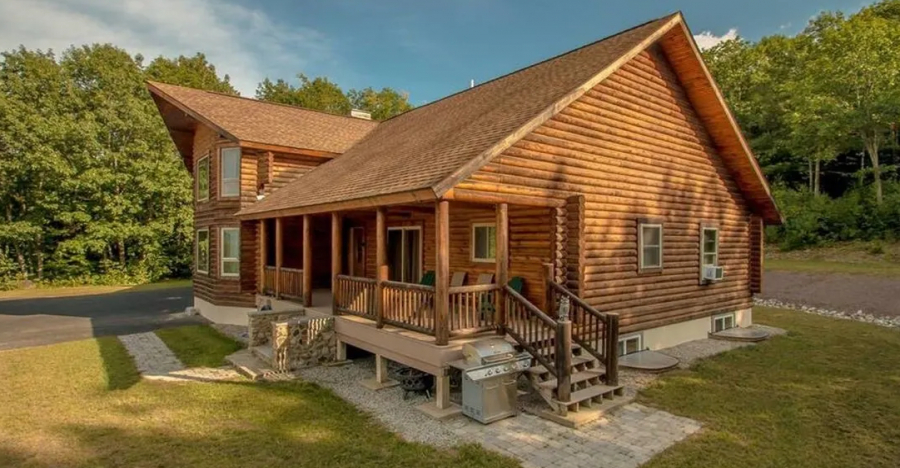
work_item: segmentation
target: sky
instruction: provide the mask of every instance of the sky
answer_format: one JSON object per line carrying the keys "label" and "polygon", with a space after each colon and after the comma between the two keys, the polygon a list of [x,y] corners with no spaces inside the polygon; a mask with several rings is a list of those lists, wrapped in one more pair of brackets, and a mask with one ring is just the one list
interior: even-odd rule
{"label": "sky", "polygon": [[31,49],[52,49],[58,53],[73,45],[107,41],[147,58],[204,52],[220,74],[228,74],[233,84],[243,96],[253,97],[258,83],[266,77],[296,82],[296,73],[327,77],[344,88],[389,87],[408,93],[412,104],[420,105],[484,81],[597,40],[633,26],[681,10],[701,48],[738,35],[753,41],[770,34],[797,34],[813,16],[824,10],[855,12],[872,1],[856,0],[572,0],[467,0],[445,1],[395,0],[331,0],[325,1],[243,0],[1,0],[0,5],[0,51],[24,46]]}

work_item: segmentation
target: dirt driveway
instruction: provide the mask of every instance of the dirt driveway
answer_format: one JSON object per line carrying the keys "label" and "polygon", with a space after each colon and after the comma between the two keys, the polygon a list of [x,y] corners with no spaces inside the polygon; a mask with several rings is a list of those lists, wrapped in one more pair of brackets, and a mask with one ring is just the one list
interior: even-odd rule
{"label": "dirt driveway", "polygon": [[0,350],[49,344],[107,335],[118,335],[150,331],[158,328],[196,323],[202,323],[203,319],[196,317],[186,317],[180,313],[193,302],[191,286],[143,291],[128,291],[72,297],[16,299],[0,300]]}
{"label": "dirt driveway", "polygon": [[803,304],[851,313],[859,310],[879,316],[900,316],[900,279],[893,278],[833,273],[807,273],[783,271],[766,271],[764,275],[763,293],[761,297],[768,299],[776,299],[792,303]]}

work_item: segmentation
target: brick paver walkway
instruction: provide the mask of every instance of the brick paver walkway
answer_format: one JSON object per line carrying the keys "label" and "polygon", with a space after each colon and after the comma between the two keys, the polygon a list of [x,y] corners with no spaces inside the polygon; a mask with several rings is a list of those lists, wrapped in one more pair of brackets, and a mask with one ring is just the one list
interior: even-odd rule
{"label": "brick paver walkway", "polygon": [[603,419],[577,430],[568,428],[532,415],[524,414],[487,425],[483,425],[464,419],[457,419],[447,423],[459,437],[479,443],[486,448],[521,460],[524,468],[596,468],[600,467],[621,468],[634,468],[650,460],[653,456],[701,428],[698,422],[638,404],[632,403],[613,411]]}

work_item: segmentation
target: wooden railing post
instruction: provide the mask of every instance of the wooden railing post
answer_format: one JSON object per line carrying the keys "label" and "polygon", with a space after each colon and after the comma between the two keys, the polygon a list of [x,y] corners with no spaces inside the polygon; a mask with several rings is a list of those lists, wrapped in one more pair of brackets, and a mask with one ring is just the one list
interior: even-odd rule
{"label": "wooden railing post", "polygon": [[280,298],[281,288],[281,271],[283,260],[283,225],[282,218],[276,218],[275,234],[276,254],[275,277],[275,282],[274,289],[276,298]]}
{"label": "wooden railing post", "polygon": [[449,340],[449,311],[450,307],[449,300],[450,268],[449,229],[449,202],[445,200],[438,200],[435,206],[435,222],[436,256],[434,305],[435,315],[435,332],[437,345],[446,345]]}
{"label": "wooden railing post", "polygon": [[342,262],[342,219],[340,213],[334,212],[332,215],[332,227],[331,225],[332,235],[331,239],[332,247],[332,256],[331,260],[332,274],[332,281],[331,286],[333,299],[331,304],[337,304],[339,300],[339,290],[337,277],[341,274]]}
{"label": "wooden railing post", "polygon": [[618,386],[618,348],[619,326],[619,315],[616,313],[608,313],[606,327],[607,327],[606,340],[607,344],[606,357],[606,368],[607,384],[611,386]]}
{"label": "wooden railing post", "polygon": [[383,329],[384,323],[384,287],[383,283],[388,277],[386,243],[387,237],[385,217],[385,209],[379,206],[376,210],[376,281],[375,304],[376,326]]}
{"label": "wooden railing post", "polygon": [[302,302],[304,306],[309,307],[312,305],[312,261],[311,228],[312,219],[311,215],[303,215],[303,228],[302,232],[303,244],[303,261],[302,284]]}
{"label": "wooden railing post", "polygon": [[557,321],[557,325],[555,357],[557,372],[557,399],[561,402],[569,402],[571,390],[572,346],[572,323],[566,316],[562,319]]}
{"label": "wooden railing post", "polygon": [[265,279],[266,257],[266,251],[267,249],[266,240],[265,219],[258,221],[258,232],[257,230],[259,252],[258,253],[258,279],[258,286],[257,290],[258,294],[265,294]]}
{"label": "wooden railing post", "polygon": [[505,287],[509,280],[509,266],[508,205],[504,203],[496,205],[496,276],[499,287],[495,294],[495,304],[497,332],[501,335],[506,334],[507,314],[505,303]]}
{"label": "wooden railing post", "polygon": [[543,309],[547,311],[551,317],[556,317],[554,290],[551,286],[553,279],[553,268],[552,264],[546,263],[542,265],[542,275],[544,280],[545,294],[545,303]]}

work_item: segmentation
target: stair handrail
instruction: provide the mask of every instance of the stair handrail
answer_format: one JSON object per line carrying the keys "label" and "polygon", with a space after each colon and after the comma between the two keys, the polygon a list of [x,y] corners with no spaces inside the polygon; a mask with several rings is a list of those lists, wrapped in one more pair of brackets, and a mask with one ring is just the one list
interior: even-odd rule
{"label": "stair handrail", "polygon": [[[504,285],[504,290],[506,294],[507,301],[511,301],[515,302],[522,306],[529,314],[553,329],[558,331],[558,322],[554,319],[542,311],[528,300],[508,285]],[[506,333],[511,337],[526,351],[530,354],[554,376],[559,380],[559,369],[557,369],[556,362],[552,363],[537,350],[525,337],[521,336],[515,328],[511,326],[510,320],[507,320]],[[510,303],[507,302],[507,317],[513,317],[509,310]]]}
{"label": "stair handrail", "polygon": [[[618,313],[600,312],[577,295],[564,286],[552,281],[547,281],[548,286],[553,293],[558,293],[569,299],[570,303],[576,305],[579,309],[601,321],[604,325],[604,350],[597,350],[588,340],[584,340],[580,333],[576,331],[571,334],[572,340],[579,344],[583,349],[603,363],[606,369],[607,385],[618,385],[618,349],[619,317]],[[550,306],[553,307],[554,301],[550,301]],[[573,328],[578,331],[578,326]]]}

